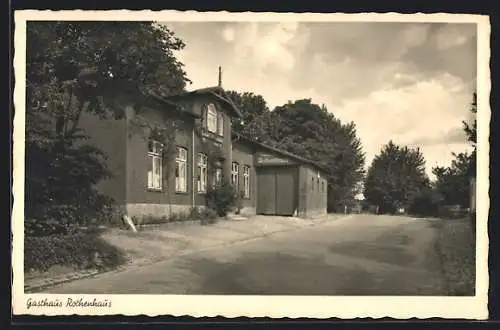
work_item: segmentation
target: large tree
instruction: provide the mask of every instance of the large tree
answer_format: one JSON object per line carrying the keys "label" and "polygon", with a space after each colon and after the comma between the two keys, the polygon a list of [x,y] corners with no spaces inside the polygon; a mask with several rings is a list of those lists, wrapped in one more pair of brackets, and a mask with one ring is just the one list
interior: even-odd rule
{"label": "large tree", "polygon": [[359,183],[363,180],[365,159],[360,140],[356,134],[356,128],[353,122],[344,124],[323,106],[312,103],[309,98],[288,103],[275,108],[268,117],[263,115],[263,119],[268,121],[267,131],[271,141],[269,143],[315,161],[329,169],[328,176],[328,210],[334,210],[337,205],[351,201],[359,191]]}
{"label": "large tree", "polygon": [[[437,167],[433,168],[433,172],[436,176],[435,187],[436,192],[441,195],[444,204],[449,205],[460,205],[463,207],[468,207],[470,200],[470,191],[469,180],[475,176],[476,168],[476,154],[477,132],[477,122],[475,117],[471,123],[463,121],[464,134],[473,147],[472,152],[453,153],[453,158],[451,166],[445,167]],[[477,112],[477,96],[474,92],[470,110],[474,117]]]}
{"label": "large tree", "polygon": [[381,213],[391,213],[400,207],[409,207],[412,203],[415,197],[420,195],[424,189],[428,189],[430,183],[425,171],[425,159],[419,149],[411,149],[405,146],[398,146],[392,140],[382,148],[380,154],[376,155],[368,171],[364,187],[364,195],[367,201],[374,205],[378,205]]}
{"label": "large tree", "polygon": [[233,126],[233,130],[238,133],[251,137],[254,137],[258,139],[262,142],[269,142],[271,139],[269,132],[270,132],[272,123],[271,112],[264,98],[260,95],[249,92],[240,93],[236,91],[228,91],[227,93],[232,101],[240,110],[243,116],[242,120],[234,123]]}
{"label": "large tree", "polygon": [[464,152],[461,153],[455,154],[452,155],[456,158],[452,160],[451,166],[447,167],[436,167],[432,170],[434,175],[436,176],[435,187],[436,192],[442,197],[442,202],[446,205],[459,205],[463,207],[468,207],[470,195],[469,185],[471,164],[473,162],[472,158],[472,154]]}
{"label": "large tree", "polygon": [[[85,143],[86,135],[79,127],[79,121],[83,112],[90,112],[103,118],[108,117],[119,118],[123,116],[122,108],[115,103],[124,95],[131,97],[140,93],[141,89],[154,85],[161,86],[164,94],[184,90],[187,80],[182,64],[174,57],[174,51],[184,48],[183,42],[164,26],[148,22],[34,22],[27,23],[26,107],[26,218],[54,217],[49,214],[54,205],[66,205],[66,212],[72,212],[72,216],[78,215],[84,205],[87,210],[98,209],[102,198],[92,188],[93,184],[110,175],[104,161],[105,155],[96,148]],[[67,213],[66,218],[72,217]]]}

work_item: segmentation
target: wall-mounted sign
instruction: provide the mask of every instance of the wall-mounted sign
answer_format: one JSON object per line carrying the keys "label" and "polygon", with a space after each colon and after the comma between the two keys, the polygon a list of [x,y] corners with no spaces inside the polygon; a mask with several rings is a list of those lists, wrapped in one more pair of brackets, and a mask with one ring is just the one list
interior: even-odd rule
{"label": "wall-mounted sign", "polygon": [[270,154],[260,153],[259,153],[257,157],[257,162],[260,164],[287,164],[291,163],[288,159],[280,158]]}

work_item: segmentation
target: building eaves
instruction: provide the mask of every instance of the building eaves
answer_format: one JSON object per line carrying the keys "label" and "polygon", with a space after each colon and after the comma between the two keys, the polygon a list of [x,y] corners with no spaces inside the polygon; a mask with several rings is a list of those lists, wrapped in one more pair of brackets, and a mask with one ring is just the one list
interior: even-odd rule
{"label": "building eaves", "polygon": [[268,145],[245,136],[238,133],[233,132],[233,138],[236,138],[236,141],[241,140],[260,148],[268,151],[273,152],[282,156],[290,158],[301,163],[305,163],[306,164],[311,165],[324,172],[328,172],[328,169],[322,165],[312,160],[305,158],[284,150],[274,147]]}
{"label": "building eaves", "polygon": [[171,95],[166,98],[174,101],[185,97],[189,97],[195,95],[209,95],[226,104],[232,111],[234,116],[239,118],[243,117],[241,111],[237,107],[231,100],[227,95],[223,88],[218,86],[213,87],[209,87],[198,89],[192,91],[188,91]]}

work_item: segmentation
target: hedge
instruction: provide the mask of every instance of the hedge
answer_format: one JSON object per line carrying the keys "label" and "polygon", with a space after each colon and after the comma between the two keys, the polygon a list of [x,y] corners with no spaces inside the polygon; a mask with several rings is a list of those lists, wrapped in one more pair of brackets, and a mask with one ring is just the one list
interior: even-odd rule
{"label": "hedge", "polygon": [[125,258],[122,252],[116,247],[106,242],[96,233],[76,233],[67,235],[57,235],[37,237],[25,237],[24,244],[24,261],[25,273],[33,270],[40,271],[47,271],[53,266],[59,265],[72,267],[77,270],[82,269],[105,269],[114,268],[124,263]]}

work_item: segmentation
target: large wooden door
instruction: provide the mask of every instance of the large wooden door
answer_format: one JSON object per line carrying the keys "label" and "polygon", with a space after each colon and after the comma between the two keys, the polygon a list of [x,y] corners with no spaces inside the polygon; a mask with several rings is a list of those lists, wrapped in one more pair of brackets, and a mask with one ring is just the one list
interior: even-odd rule
{"label": "large wooden door", "polygon": [[285,215],[289,216],[293,215],[295,208],[296,201],[295,198],[296,192],[295,177],[295,173],[294,168],[283,168],[276,171],[276,207],[275,214],[280,215]]}
{"label": "large wooden door", "polygon": [[257,213],[260,214],[271,215],[275,214],[276,206],[276,176],[274,171],[267,169],[263,169],[258,172],[257,193]]}
{"label": "large wooden door", "polygon": [[267,215],[283,215],[288,216],[293,214],[295,210],[297,202],[296,168],[284,167],[269,167],[265,168],[261,168],[258,173],[258,185],[257,189],[258,193],[257,200],[257,213]]}

